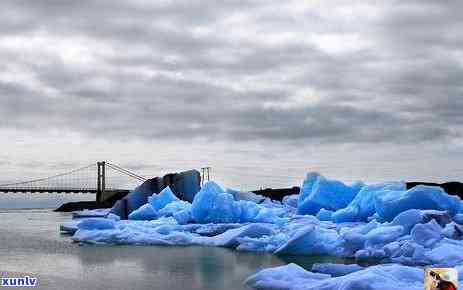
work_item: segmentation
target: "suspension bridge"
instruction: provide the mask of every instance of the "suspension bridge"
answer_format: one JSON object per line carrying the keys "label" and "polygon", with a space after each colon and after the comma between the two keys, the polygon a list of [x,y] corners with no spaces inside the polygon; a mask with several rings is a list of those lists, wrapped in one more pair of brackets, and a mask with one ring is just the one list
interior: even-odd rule
{"label": "suspension bridge", "polygon": [[130,189],[136,185],[146,181],[146,178],[112,163],[104,161],[100,161],[92,164],[69,171],[48,177],[5,184],[0,184],[0,193],[89,193],[96,194],[96,201],[101,202],[114,195],[120,193],[128,193]]}

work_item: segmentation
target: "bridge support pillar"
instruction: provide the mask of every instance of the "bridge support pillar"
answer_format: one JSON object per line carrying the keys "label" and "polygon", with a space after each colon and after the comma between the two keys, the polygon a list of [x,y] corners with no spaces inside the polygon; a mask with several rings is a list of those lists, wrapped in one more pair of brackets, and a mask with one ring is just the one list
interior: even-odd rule
{"label": "bridge support pillar", "polygon": [[104,161],[100,161],[102,162],[97,162],[98,173],[97,180],[97,187],[96,202],[98,203],[102,202],[102,199],[103,193],[105,190],[105,165],[106,165]]}

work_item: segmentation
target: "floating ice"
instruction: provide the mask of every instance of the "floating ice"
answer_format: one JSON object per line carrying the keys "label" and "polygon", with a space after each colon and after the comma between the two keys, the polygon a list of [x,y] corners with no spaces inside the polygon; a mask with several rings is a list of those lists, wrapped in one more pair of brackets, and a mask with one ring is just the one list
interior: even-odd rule
{"label": "floating ice", "polygon": [[419,244],[427,248],[431,247],[436,243],[442,238],[442,228],[435,220],[431,220],[429,223],[423,224],[416,224],[411,231],[411,236],[414,241]]}
{"label": "floating ice", "polygon": [[218,246],[231,247],[236,247],[240,244],[238,240],[243,237],[255,238],[259,238],[265,236],[273,235],[274,231],[272,226],[267,224],[251,224],[238,228],[229,230],[221,234],[214,237],[214,245]]}
{"label": "floating ice", "polygon": [[404,229],[404,233],[409,233],[415,224],[420,223],[424,220],[423,219],[422,211],[415,209],[410,209],[399,214],[393,219],[392,224],[395,225],[401,225]]}
{"label": "floating ice", "polygon": [[359,192],[363,185],[362,183],[357,183],[351,186],[348,186],[341,182],[336,180],[329,180],[317,173],[308,173],[301,189],[300,197],[299,197],[297,214],[309,214],[316,215],[321,208],[324,208],[330,210],[337,210],[346,207],[353,199],[358,192]]}
{"label": "floating ice", "polygon": [[444,239],[444,242],[442,242],[437,246],[431,250],[424,255],[430,260],[432,264],[435,264],[441,266],[447,266],[452,267],[456,265],[461,265],[463,262],[463,245],[460,241],[456,243],[451,240]]}
{"label": "floating ice", "polygon": [[205,184],[198,194],[195,197],[193,202],[191,211],[193,219],[199,223],[212,223],[259,222],[280,223],[284,221],[279,217],[285,213],[285,210],[281,208],[270,208],[248,201],[235,201],[232,195],[226,192],[218,185],[212,181]]}
{"label": "floating ice", "polygon": [[407,191],[388,190],[379,195],[375,196],[375,208],[379,216],[386,221],[390,221],[400,213],[410,209],[431,209],[448,211],[451,216],[455,215],[458,211],[460,205],[460,201],[458,197],[449,195],[444,192],[442,188],[438,187],[419,185]]}
{"label": "floating ice", "polygon": [[157,219],[158,215],[156,211],[149,202],[148,204],[143,205],[139,208],[128,215],[129,220],[152,220]]}
{"label": "floating ice", "polygon": [[266,289],[279,290],[294,289],[293,286],[301,287],[304,285],[310,285],[314,283],[328,279],[331,277],[330,275],[310,272],[295,264],[293,263],[287,265],[265,269],[250,277],[244,283],[252,288],[266,290]]}
{"label": "floating ice", "polygon": [[193,218],[191,212],[191,205],[190,208],[189,208],[175,212],[173,215],[174,219],[180,224],[188,224],[188,223],[193,221]]}
{"label": "floating ice", "polygon": [[180,201],[175,195],[172,191],[168,185],[167,187],[162,190],[159,194],[152,194],[154,195],[150,197],[149,196],[148,201],[155,210],[157,211],[163,208],[171,202]]}
{"label": "floating ice", "polygon": [[[460,208],[461,200],[457,197],[448,195],[437,187],[419,186],[407,191],[403,182],[363,186],[362,182],[349,186],[337,181],[328,180],[316,173],[307,174],[299,196],[287,196],[282,203],[261,198],[252,194],[223,189],[214,182],[207,182],[195,197],[192,204],[179,200],[168,187],[132,213],[128,221],[113,220],[109,215],[105,218],[84,219],[80,224],[70,224],[65,228],[75,232],[72,240],[91,243],[165,245],[195,245],[232,247],[238,250],[300,255],[324,255],[354,258],[360,263],[364,258],[374,258],[383,263],[388,262],[417,266],[435,265],[454,266],[463,264],[463,212]],[[387,265],[364,268],[354,265],[316,264],[312,271],[327,273],[319,274],[306,271],[295,265],[291,265],[265,270],[248,279],[248,285],[258,288],[285,289],[387,289],[405,287],[409,289],[422,289],[422,270],[396,265]],[[415,279],[417,273],[421,273],[419,279]]]}
{"label": "floating ice", "polygon": [[454,221],[460,224],[463,224],[463,214],[459,213],[460,214],[456,214],[453,218]]}
{"label": "floating ice", "polygon": [[87,218],[89,219],[84,219],[80,222],[77,225],[78,229],[87,230],[99,230],[114,229],[116,225],[115,221],[111,219],[97,218]]}
{"label": "floating ice", "polygon": [[110,209],[97,209],[91,210],[85,209],[81,211],[76,211],[72,213],[72,216],[74,219],[79,218],[101,217],[105,217],[110,213]]}
{"label": "floating ice", "polygon": [[60,225],[60,231],[65,233],[73,235],[78,229],[78,223],[81,221],[74,220],[72,221],[66,222]]}
{"label": "floating ice", "polygon": [[329,275],[309,272],[294,264],[287,264],[289,265],[265,269],[250,277],[245,282],[247,285],[255,289],[290,290],[297,290],[301,289],[320,290],[334,289],[353,290],[365,289],[366,290],[387,290],[404,289],[423,290],[423,276],[424,274],[422,269],[398,265],[380,265],[367,268],[344,276],[336,277],[332,277]]}
{"label": "floating ice", "polygon": [[158,211],[158,215],[161,216],[166,216],[166,217],[170,216],[174,216],[175,213],[182,212],[187,212],[191,211],[191,204],[187,202],[178,200],[179,201],[174,201],[168,204]]}
{"label": "floating ice", "polygon": [[252,201],[250,202],[259,203],[261,202],[266,198],[262,196],[251,192],[244,192],[231,189],[227,189],[226,192],[232,195],[236,201],[241,201],[239,200],[248,201]]}
{"label": "floating ice", "polygon": [[328,221],[332,220],[333,211],[327,210],[323,208],[317,213],[316,217],[320,220],[323,221]]}
{"label": "floating ice", "polygon": [[[157,180],[155,179],[149,179],[144,182],[129,193],[126,198],[127,202],[126,203],[127,209],[126,207],[127,214],[129,214],[143,205],[148,201],[148,197],[152,195],[153,193],[153,183]],[[114,212],[118,215],[120,213]]]}
{"label": "floating ice", "polygon": [[375,196],[381,194],[385,190],[406,190],[406,185],[402,182],[393,182],[389,183],[386,183],[364,186],[350,203],[344,208],[337,210],[333,215],[333,221],[339,223],[343,222],[364,221],[369,217],[376,213],[374,201]]}
{"label": "floating ice", "polygon": [[296,231],[292,237],[283,245],[274,252],[277,254],[289,254],[312,255],[335,255],[342,240],[339,235],[335,230],[322,228],[315,225],[309,225]]}
{"label": "floating ice", "polygon": [[363,270],[365,268],[355,264],[343,264],[323,263],[314,263],[311,270],[313,272],[319,273],[328,274],[334,277],[346,275],[357,271]]}
{"label": "floating ice", "polygon": [[299,195],[288,195],[283,198],[282,203],[287,206],[293,208],[297,208],[298,204],[298,201]]}
{"label": "floating ice", "polygon": [[377,248],[395,240],[404,234],[404,228],[401,226],[382,226],[374,228],[365,235],[365,247],[372,247]]}

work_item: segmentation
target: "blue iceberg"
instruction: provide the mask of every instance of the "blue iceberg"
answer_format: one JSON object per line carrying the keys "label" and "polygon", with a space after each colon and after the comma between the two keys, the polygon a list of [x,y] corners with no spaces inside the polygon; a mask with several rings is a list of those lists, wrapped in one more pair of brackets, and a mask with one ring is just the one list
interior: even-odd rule
{"label": "blue iceberg", "polygon": [[351,186],[346,185],[340,181],[334,180],[329,180],[317,173],[308,173],[301,189],[301,192],[299,197],[297,213],[300,214],[316,215],[322,207],[328,210],[337,210],[346,207],[354,198],[363,186],[363,183],[356,183]]}
{"label": "blue iceberg", "polygon": [[458,212],[460,205],[460,200],[458,197],[449,195],[441,188],[432,186],[419,185],[407,191],[389,190],[384,191],[381,195],[376,195],[374,201],[376,212],[378,213],[379,217],[386,221],[391,221],[399,214],[410,209],[428,209],[443,210],[448,212],[450,216],[454,216]]}
{"label": "blue iceberg", "polygon": [[129,214],[128,219],[131,220],[154,220],[158,218],[158,215],[156,211],[151,205],[152,204],[147,203],[147,204],[141,206],[141,207]]}
{"label": "blue iceberg", "polygon": [[379,195],[386,190],[406,190],[406,185],[402,182],[392,182],[390,183],[386,183],[370,185],[364,186],[350,203],[344,208],[338,210],[333,214],[332,218],[334,222],[339,223],[343,222],[366,221],[370,217],[376,213],[375,205],[374,202],[375,196]]}
{"label": "blue iceberg", "polygon": [[148,200],[152,207],[157,211],[163,208],[168,204],[175,201],[180,201],[175,195],[172,191],[168,185],[167,187],[162,190],[159,194],[153,194],[153,196],[149,197]]}
{"label": "blue iceberg", "polygon": [[200,191],[195,197],[193,201],[191,211],[193,219],[198,223],[233,223],[256,222],[261,222],[276,223],[284,221],[280,216],[284,214],[285,210],[281,208],[271,208],[260,205],[250,201],[243,201],[245,200],[235,201],[234,196],[226,192],[218,185],[212,181],[206,183]]}
{"label": "blue iceberg", "polygon": [[335,255],[339,251],[342,240],[336,230],[322,228],[315,225],[309,225],[296,231],[292,237],[283,245],[274,252],[277,254],[288,254],[311,255]]}

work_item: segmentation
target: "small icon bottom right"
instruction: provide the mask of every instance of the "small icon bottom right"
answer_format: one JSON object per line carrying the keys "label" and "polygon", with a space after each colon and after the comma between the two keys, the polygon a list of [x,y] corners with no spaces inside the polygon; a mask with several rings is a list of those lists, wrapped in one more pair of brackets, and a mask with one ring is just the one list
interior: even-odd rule
{"label": "small icon bottom right", "polygon": [[425,290],[454,290],[458,289],[458,271],[454,268],[425,268],[424,287]]}

